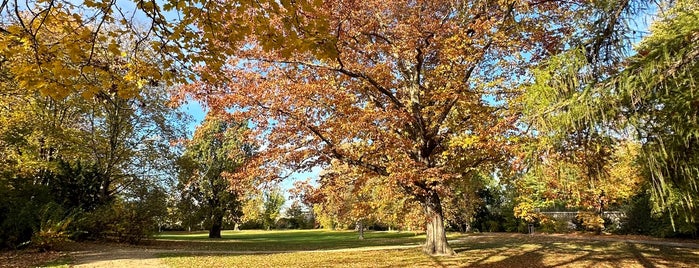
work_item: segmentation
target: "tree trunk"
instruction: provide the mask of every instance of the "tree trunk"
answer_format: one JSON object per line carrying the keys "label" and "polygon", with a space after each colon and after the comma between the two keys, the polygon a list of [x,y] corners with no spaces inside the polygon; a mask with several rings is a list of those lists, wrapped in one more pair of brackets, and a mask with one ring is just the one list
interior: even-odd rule
{"label": "tree trunk", "polygon": [[448,244],[448,243],[444,226],[444,220],[440,197],[436,192],[432,192],[425,199],[424,207],[427,218],[426,238],[426,242],[423,248],[424,252],[430,255],[452,255],[455,253]]}
{"label": "tree trunk", "polygon": [[363,240],[364,238],[364,226],[362,221],[360,220],[358,221],[357,222],[357,227],[359,235],[359,240]]}
{"label": "tree trunk", "polygon": [[221,238],[221,230],[222,226],[223,214],[221,213],[214,213],[214,215],[212,215],[212,226],[209,233],[209,238]]}

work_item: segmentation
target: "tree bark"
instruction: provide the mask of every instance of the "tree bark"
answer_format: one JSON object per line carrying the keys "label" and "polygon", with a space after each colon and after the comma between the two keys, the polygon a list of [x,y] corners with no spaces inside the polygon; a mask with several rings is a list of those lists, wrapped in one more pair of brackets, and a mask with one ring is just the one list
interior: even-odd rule
{"label": "tree bark", "polygon": [[209,238],[221,238],[221,230],[222,226],[223,214],[221,213],[217,213],[215,212],[212,216],[212,225],[209,234]]}
{"label": "tree bark", "polygon": [[448,244],[448,243],[444,226],[444,220],[440,197],[436,192],[432,192],[425,198],[424,207],[427,218],[426,239],[423,250],[426,254],[433,255],[452,255],[455,253]]}
{"label": "tree bark", "polygon": [[358,239],[361,240],[365,239],[364,238],[364,226],[362,220],[358,220],[356,225],[358,230],[359,235]]}

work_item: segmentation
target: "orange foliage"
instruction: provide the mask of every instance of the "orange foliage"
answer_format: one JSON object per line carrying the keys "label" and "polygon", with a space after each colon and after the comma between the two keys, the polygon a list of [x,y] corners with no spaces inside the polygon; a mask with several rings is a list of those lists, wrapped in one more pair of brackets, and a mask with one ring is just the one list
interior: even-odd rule
{"label": "orange foliage", "polygon": [[[227,111],[239,120],[250,119],[256,126],[270,174],[279,174],[280,164],[300,171],[318,165],[327,165],[333,158],[357,168],[362,172],[381,177],[382,187],[400,189],[423,204],[439,237],[443,217],[440,196],[449,192],[449,181],[466,179],[469,173],[476,170],[486,170],[507,162],[507,156],[516,142],[514,135],[518,114],[509,109],[508,100],[517,96],[524,67],[546,56],[557,45],[556,38],[567,30],[565,19],[575,2],[535,1],[328,1],[288,5],[271,1],[256,6],[240,5],[247,12],[233,12],[224,16],[232,23],[215,30],[223,36],[211,50],[232,52],[226,65],[214,64],[202,67],[199,81],[183,87],[184,94],[204,102],[213,109]],[[251,29],[251,35],[242,42],[225,38],[226,33],[239,31],[237,22],[259,19],[264,12],[263,27]],[[427,251],[446,253],[440,241]],[[428,245],[432,236],[428,228]]]}

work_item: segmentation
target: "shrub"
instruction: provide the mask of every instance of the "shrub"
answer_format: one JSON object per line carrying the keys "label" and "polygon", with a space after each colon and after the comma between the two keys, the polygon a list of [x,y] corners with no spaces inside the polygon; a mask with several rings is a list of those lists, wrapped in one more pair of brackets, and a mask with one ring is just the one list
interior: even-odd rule
{"label": "shrub", "polygon": [[41,251],[47,251],[53,249],[58,244],[67,240],[71,237],[71,232],[70,228],[78,213],[72,213],[66,214],[61,206],[55,203],[50,203],[45,205],[41,212],[41,216],[40,225],[37,231],[33,235],[31,241],[33,246],[37,248]]}
{"label": "shrub", "polygon": [[652,204],[648,193],[643,192],[632,198],[630,203],[623,209],[627,217],[621,223],[618,233],[625,234],[636,234],[649,235],[659,237],[697,237],[698,224],[684,219],[674,219],[674,227],[669,215],[667,213],[663,214],[652,213]]}
{"label": "shrub", "polygon": [[505,220],[503,226],[506,232],[510,232],[527,233],[529,232],[528,227],[528,225],[523,219],[514,217],[514,215],[506,217],[505,216]]}
{"label": "shrub", "polygon": [[29,245],[34,231],[39,229],[40,220],[39,218],[40,212],[43,206],[51,201],[46,188],[40,185],[33,184],[33,179],[18,177],[0,177],[0,248],[17,248]]}
{"label": "shrub", "polygon": [[603,217],[604,223],[604,230],[607,232],[614,233],[618,233],[621,227],[621,223],[617,222],[611,218],[607,217]]}
{"label": "shrub", "polygon": [[263,229],[263,226],[261,221],[257,220],[247,220],[249,221],[244,221],[244,222],[240,224],[239,228],[242,230],[257,229]]}
{"label": "shrub", "polygon": [[604,219],[597,213],[592,212],[580,211],[576,217],[576,224],[579,224],[584,230],[588,230],[593,231],[600,233],[604,228]]}
{"label": "shrub", "polygon": [[166,196],[161,188],[144,183],[131,189],[126,193],[124,198],[116,198],[111,203],[105,204],[90,212],[85,214],[85,217],[76,225],[76,229],[79,230],[76,237],[82,239],[112,239],[121,242],[125,242],[135,244],[154,233],[158,230],[158,223],[156,219],[167,216],[167,209],[165,205],[165,200]]}
{"label": "shrub", "polygon": [[538,224],[538,230],[542,232],[549,233],[564,233],[569,231],[568,222],[564,220],[559,220],[547,217],[543,216],[545,217],[540,218]]}

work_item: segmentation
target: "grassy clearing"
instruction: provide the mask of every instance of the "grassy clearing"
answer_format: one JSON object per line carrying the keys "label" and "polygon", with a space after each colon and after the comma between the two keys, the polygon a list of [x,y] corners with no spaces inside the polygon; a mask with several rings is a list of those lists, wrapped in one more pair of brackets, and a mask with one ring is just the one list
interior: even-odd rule
{"label": "grassy clearing", "polygon": [[[424,241],[425,235],[408,232],[365,232],[365,240],[358,240],[357,232],[347,231],[308,230],[269,231],[253,230],[244,231],[222,231],[222,239],[208,239],[208,232],[196,232],[192,233],[182,232],[168,232],[156,236],[156,240],[148,242],[148,246],[169,249],[189,249],[231,251],[292,251],[325,250],[383,246],[408,245],[418,245]],[[458,236],[454,234],[450,236],[454,238]]]}
{"label": "grassy clearing", "polygon": [[[676,241],[638,237],[609,236],[605,237],[569,235],[539,235],[533,236],[517,234],[450,234],[450,243],[457,252],[456,256],[429,256],[422,253],[418,245],[423,242],[425,236],[407,232],[367,232],[365,240],[358,240],[356,232],[315,230],[291,231],[246,231],[239,232],[225,231],[222,239],[208,239],[206,232],[188,233],[165,233],[143,245],[136,246],[108,243],[71,243],[61,252],[42,253],[29,251],[0,252],[0,267],[33,267],[37,266],[65,267],[69,264],[93,264],[106,263],[107,267],[133,267],[144,266],[156,257],[169,267],[492,267],[699,267],[699,250],[695,241],[680,241],[693,248],[677,247]],[[631,243],[612,241],[625,239],[646,240],[653,244]],[[399,248],[394,246],[408,246]]]}
{"label": "grassy clearing", "polygon": [[[519,235],[469,235],[456,237],[457,241],[451,243],[457,252],[457,256],[444,256],[434,257],[423,254],[419,248],[388,250],[355,251],[301,252],[258,254],[159,254],[163,262],[173,267],[298,267],[427,267],[444,266],[449,267],[458,266],[481,267],[587,267],[699,267],[699,249],[681,248],[619,242],[606,242]],[[349,243],[385,244],[381,242],[371,242],[372,238],[381,241],[386,238],[411,241],[415,238],[419,240],[420,236],[394,238],[395,233],[373,233],[364,241],[353,240],[340,243],[343,237],[349,238],[349,234],[331,232],[315,233],[311,235],[327,236],[324,241],[335,241],[330,245],[337,248]],[[295,240],[295,234],[290,234],[289,238],[280,240],[289,250],[292,245],[282,241]],[[275,239],[269,236],[266,241],[274,243]],[[228,243],[237,243],[231,238]],[[250,234],[252,240],[257,235]],[[240,236],[235,239],[246,240]],[[349,248],[359,247],[355,245]]]}

